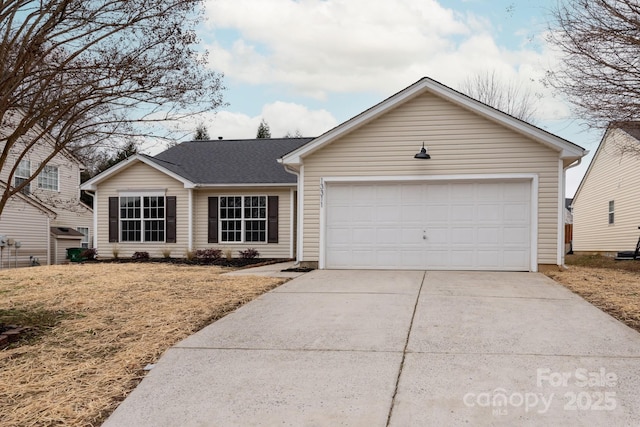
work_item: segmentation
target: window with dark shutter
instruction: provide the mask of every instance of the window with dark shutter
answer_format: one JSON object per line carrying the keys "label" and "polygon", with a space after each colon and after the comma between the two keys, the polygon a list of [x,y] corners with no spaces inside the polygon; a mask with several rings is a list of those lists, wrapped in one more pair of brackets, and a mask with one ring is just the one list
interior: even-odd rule
{"label": "window with dark shutter", "polygon": [[109,242],[118,242],[119,230],[118,224],[119,222],[119,197],[110,197],[108,202],[109,206],[108,214],[109,222],[109,229],[108,234],[109,238]]}
{"label": "window with dark shutter", "polygon": [[208,243],[218,243],[218,197],[208,197]]}
{"label": "window with dark shutter", "polygon": [[268,243],[278,243],[278,213],[279,207],[278,200],[278,196],[268,196]]}
{"label": "window with dark shutter", "polygon": [[177,225],[176,220],[176,212],[177,208],[176,203],[176,196],[166,196],[166,243],[176,243],[176,229]]}

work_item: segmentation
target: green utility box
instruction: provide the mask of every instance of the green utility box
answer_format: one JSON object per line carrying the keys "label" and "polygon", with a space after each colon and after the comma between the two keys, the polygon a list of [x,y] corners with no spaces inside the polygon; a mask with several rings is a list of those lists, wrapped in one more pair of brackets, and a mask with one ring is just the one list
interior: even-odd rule
{"label": "green utility box", "polygon": [[66,258],[70,260],[72,262],[80,262],[83,260],[82,257],[82,253],[83,253],[85,249],[83,248],[67,248],[67,254]]}

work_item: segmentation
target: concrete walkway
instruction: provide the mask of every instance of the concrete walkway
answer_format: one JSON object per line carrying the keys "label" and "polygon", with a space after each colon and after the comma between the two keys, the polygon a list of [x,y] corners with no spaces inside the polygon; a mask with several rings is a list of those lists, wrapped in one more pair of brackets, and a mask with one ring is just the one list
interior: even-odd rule
{"label": "concrete walkway", "polygon": [[334,426],[571,425],[606,426],[640,425],[640,335],[541,274],[521,273],[351,271],[316,271],[306,274],[266,294],[169,349],[156,366],[107,421],[105,426]]}

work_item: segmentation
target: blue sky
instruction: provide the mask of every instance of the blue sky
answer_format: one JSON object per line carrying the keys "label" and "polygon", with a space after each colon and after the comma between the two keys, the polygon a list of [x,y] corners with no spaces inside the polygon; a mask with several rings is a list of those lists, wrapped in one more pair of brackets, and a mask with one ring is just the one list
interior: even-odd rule
{"label": "blue sky", "polygon": [[[546,71],[558,63],[559,54],[545,42],[550,10],[557,0],[394,0],[206,0],[207,20],[199,30],[199,35],[209,52],[210,67],[224,73],[226,106],[215,113],[204,115],[184,126],[195,129],[196,121],[204,123],[212,137],[237,138],[253,138],[262,117],[268,122],[274,138],[298,131],[305,136],[316,136],[359,113],[426,76],[457,89],[466,78],[476,73],[495,72],[501,79],[529,86],[539,97],[535,121],[538,126],[595,152],[601,135],[601,131],[587,131],[560,94],[555,93],[540,82]],[[573,195],[588,164],[587,158],[581,166],[568,171],[567,195]]]}

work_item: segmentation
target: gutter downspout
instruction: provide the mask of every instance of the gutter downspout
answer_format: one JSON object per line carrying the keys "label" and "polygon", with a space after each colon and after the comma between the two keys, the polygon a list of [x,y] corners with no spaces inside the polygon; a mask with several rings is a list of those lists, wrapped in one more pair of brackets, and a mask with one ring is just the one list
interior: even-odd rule
{"label": "gutter downspout", "polygon": [[302,247],[301,240],[302,236],[301,229],[301,215],[302,217],[301,200],[302,194],[300,190],[301,183],[300,174],[299,172],[289,166],[282,163],[282,159],[278,159],[278,162],[283,165],[285,171],[292,174],[296,176],[297,202],[297,219],[296,217],[297,226],[296,241],[297,239],[296,250],[296,261],[295,266],[301,265],[300,264],[302,257],[301,251]]}
{"label": "gutter downspout", "polygon": [[86,194],[92,197],[93,203],[92,202],[93,218],[93,224],[92,243],[92,247],[97,250],[97,220],[98,210],[96,201],[97,199],[97,189],[95,193],[88,190],[84,190]]}
{"label": "gutter downspout", "polygon": [[[562,198],[562,210],[561,210],[563,221],[562,219],[562,224],[560,236],[561,244],[559,247],[561,255],[560,256],[560,264],[563,269],[567,269],[565,262],[565,252],[564,247],[565,235],[564,218],[564,214],[566,194],[566,172],[570,169],[579,166],[582,162],[582,157],[578,159],[578,160],[564,168],[563,169],[563,175]],[[588,155],[589,151],[585,150],[585,156]]]}

